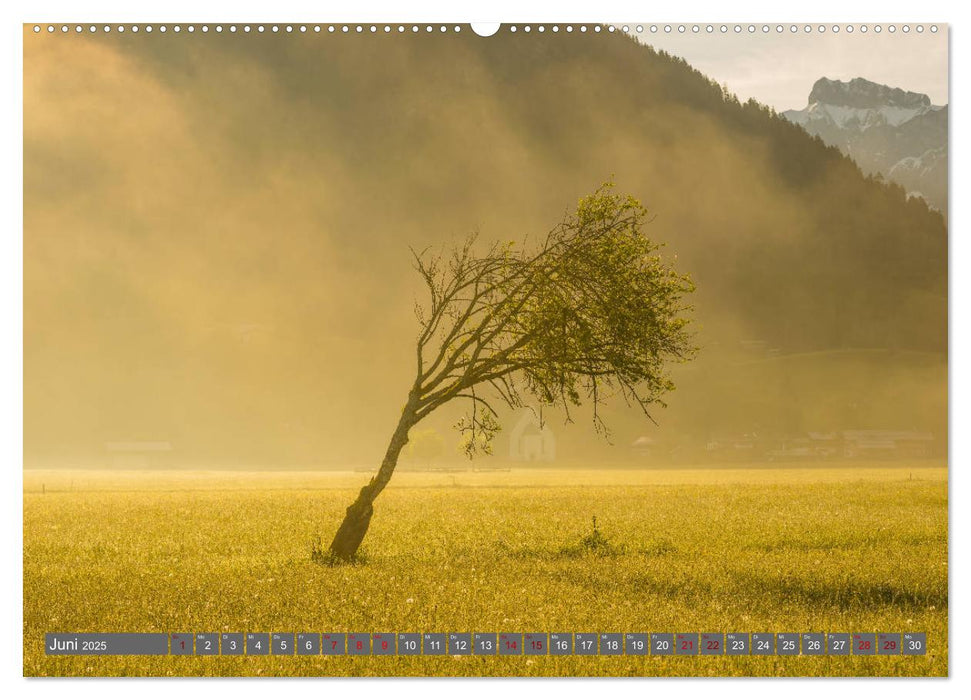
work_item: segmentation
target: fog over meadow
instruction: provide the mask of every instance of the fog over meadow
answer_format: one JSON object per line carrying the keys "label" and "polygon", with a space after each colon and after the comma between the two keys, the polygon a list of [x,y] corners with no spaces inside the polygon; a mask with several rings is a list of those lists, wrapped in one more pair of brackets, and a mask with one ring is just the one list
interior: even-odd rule
{"label": "fog over meadow", "polygon": [[[641,436],[687,451],[719,435],[872,429],[928,431],[942,444],[947,426],[947,230],[941,216],[896,189],[865,179],[848,160],[766,111],[731,101],[686,65],[621,36],[478,37],[468,31],[450,36],[209,36],[169,35],[25,36],[24,117],[24,446],[26,466],[109,466],[106,443],[169,442],[174,466],[292,467],[377,465],[414,375],[415,301],[424,293],[408,249],[445,245],[476,231],[484,242],[539,237],[605,180],[639,198],[654,217],[646,232],[695,283],[693,322],[699,359],[671,370],[678,387],[654,413],[657,426],[619,402],[610,407],[611,443],[594,433],[589,412],[579,407],[570,426],[554,413],[545,415],[558,439],[560,462],[625,463],[638,459],[630,445]],[[420,426],[442,434],[448,459],[460,461],[453,424],[466,406],[455,405]],[[509,452],[500,434],[496,453]]]}

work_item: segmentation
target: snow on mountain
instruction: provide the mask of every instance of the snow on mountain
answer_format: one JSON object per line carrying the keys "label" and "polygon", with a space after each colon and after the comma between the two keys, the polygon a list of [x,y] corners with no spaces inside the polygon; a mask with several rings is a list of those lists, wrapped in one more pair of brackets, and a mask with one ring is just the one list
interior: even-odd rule
{"label": "snow on mountain", "polygon": [[897,162],[891,169],[889,173],[890,177],[903,177],[912,175],[918,177],[924,177],[946,160],[946,149],[941,148],[929,150],[917,157],[906,157]]}
{"label": "snow on mountain", "polygon": [[878,173],[905,187],[911,194],[922,197],[935,208],[947,210],[947,107],[932,105],[927,95],[881,85],[858,77],[847,82],[821,78],[813,85],[806,109],[783,111],[783,116],[851,156],[867,173]]}
{"label": "snow on mountain", "polygon": [[803,125],[816,121],[828,122],[844,129],[854,129],[862,131],[875,126],[887,125],[898,126],[928,111],[936,109],[932,106],[913,108],[896,107],[887,105],[869,108],[858,108],[817,102],[812,104],[804,110],[787,112],[786,116],[796,123]]}

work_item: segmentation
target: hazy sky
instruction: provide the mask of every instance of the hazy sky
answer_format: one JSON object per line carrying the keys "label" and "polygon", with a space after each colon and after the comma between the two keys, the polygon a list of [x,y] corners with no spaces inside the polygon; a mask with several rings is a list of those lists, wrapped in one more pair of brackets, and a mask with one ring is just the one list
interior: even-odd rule
{"label": "hazy sky", "polygon": [[936,34],[929,31],[902,33],[899,26],[892,35],[885,25],[881,33],[855,31],[849,35],[844,28],[837,34],[833,34],[830,26],[822,35],[816,29],[809,35],[802,28],[794,35],[787,29],[779,35],[773,24],[769,33],[763,33],[759,24],[754,34],[749,34],[745,24],[740,34],[734,34],[732,25],[727,34],[721,34],[717,25],[713,34],[707,34],[704,27],[695,35],[688,26],[682,35],[674,25],[668,34],[659,25],[657,34],[650,33],[646,25],[640,38],[646,43],[683,58],[696,68],[720,83],[724,83],[743,100],[752,97],[779,110],[804,108],[813,83],[820,77],[844,80],[860,77],[907,90],[928,94],[933,104],[946,104],[948,100],[948,42],[946,25],[941,24]]}

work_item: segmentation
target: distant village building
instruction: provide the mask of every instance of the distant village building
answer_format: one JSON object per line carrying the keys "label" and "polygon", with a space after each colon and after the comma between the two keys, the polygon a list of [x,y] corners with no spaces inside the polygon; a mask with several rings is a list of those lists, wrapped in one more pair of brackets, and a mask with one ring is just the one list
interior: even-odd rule
{"label": "distant village building", "polygon": [[842,456],[843,452],[843,440],[842,433],[838,432],[808,432],[808,441],[812,448],[814,456],[821,458],[833,458]]}
{"label": "distant village building", "polygon": [[765,453],[768,460],[829,459],[899,459],[932,457],[934,447],[934,437],[932,433],[912,431],[874,430],[847,430],[827,432],[811,432],[782,439],[778,445]]}
{"label": "distant village building", "polygon": [[741,460],[749,460],[756,459],[764,455],[765,451],[764,441],[755,433],[734,433],[730,434],[719,434],[710,436],[706,444],[706,450],[709,456],[714,459]]}
{"label": "distant village building", "polygon": [[932,433],[915,431],[866,430],[842,431],[844,457],[852,458],[916,458],[931,457],[933,450],[934,437]]}
{"label": "distant village building", "polygon": [[163,468],[171,464],[172,446],[168,441],[116,441],[104,443],[110,458],[110,466],[117,469],[128,469],[133,470]]}
{"label": "distant village building", "polygon": [[632,451],[636,457],[647,458],[654,456],[656,451],[657,444],[655,440],[648,436],[641,436],[634,440],[631,446]]}
{"label": "distant village building", "polygon": [[541,423],[538,415],[533,410],[525,410],[512,430],[510,436],[510,459],[514,461],[553,461],[556,457],[556,441],[553,433],[547,424]]}

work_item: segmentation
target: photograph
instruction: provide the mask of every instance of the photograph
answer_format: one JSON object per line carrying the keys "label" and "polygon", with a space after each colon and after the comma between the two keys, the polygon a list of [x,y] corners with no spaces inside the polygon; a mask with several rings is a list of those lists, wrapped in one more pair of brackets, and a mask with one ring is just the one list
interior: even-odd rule
{"label": "photograph", "polygon": [[949,24],[945,23],[295,23],[23,23],[22,325],[23,677],[41,677],[750,677],[949,677]]}

